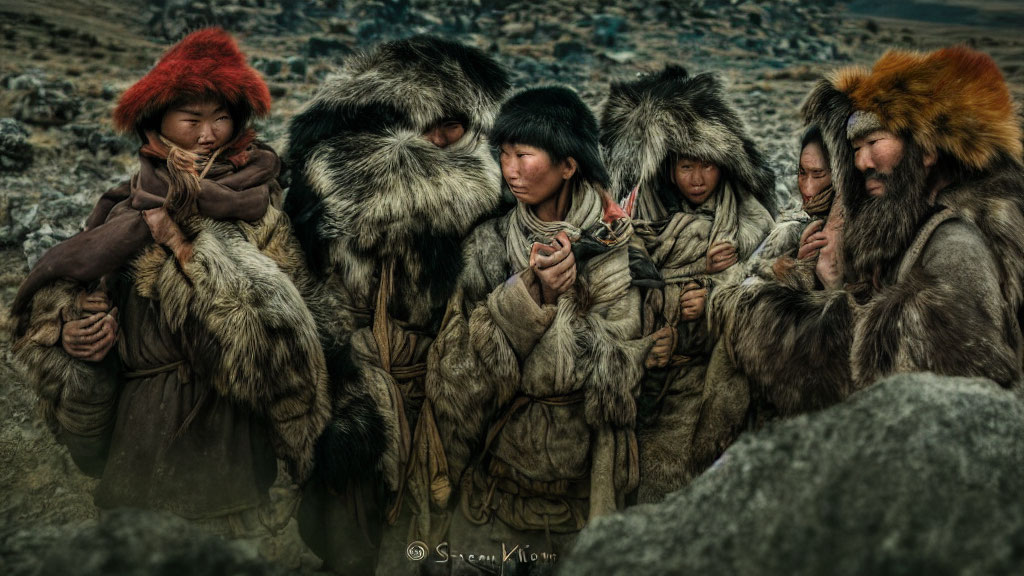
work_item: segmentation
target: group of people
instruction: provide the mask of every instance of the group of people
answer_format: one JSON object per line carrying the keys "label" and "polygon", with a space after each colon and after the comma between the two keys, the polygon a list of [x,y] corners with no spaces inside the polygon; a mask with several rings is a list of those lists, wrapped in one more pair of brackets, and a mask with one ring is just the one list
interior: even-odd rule
{"label": "group of people", "polygon": [[83,471],[101,478],[95,504],[167,510],[231,538],[259,533],[267,523],[267,495],[282,460],[302,496],[296,514],[303,540],[332,570],[344,574],[542,572],[568,551],[586,522],[634,503],[658,501],[705,471],[740,434],[776,418],[827,407],[890,373],[920,370],[985,377],[1019,390],[1022,365],[1020,322],[1024,275],[1024,156],[1021,130],[1006,83],[990,57],[961,46],[924,54],[890,51],[872,69],[843,69],[820,81],[804,104],[797,180],[803,210],[779,214],[775,176],[716,77],[675,67],[612,86],[598,118],[572,89],[555,85],[511,92],[507,73],[485,52],[426,35],[385,43],[346,60],[291,123],[285,162],[293,175],[286,195],[276,181],[283,163],[249,126],[271,109],[268,88],[224,31],[208,28],[188,35],[122,96],[113,115],[117,128],[140,136],[139,171],[101,197],[81,233],[48,251],[31,271],[14,301],[15,356],[38,394],[44,417]]}

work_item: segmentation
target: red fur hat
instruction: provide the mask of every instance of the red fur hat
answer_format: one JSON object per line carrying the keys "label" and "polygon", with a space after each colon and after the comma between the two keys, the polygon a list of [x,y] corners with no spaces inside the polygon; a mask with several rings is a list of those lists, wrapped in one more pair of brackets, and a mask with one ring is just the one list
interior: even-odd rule
{"label": "red fur hat", "polygon": [[123,94],[114,112],[115,127],[122,132],[130,132],[138,128],[141,122],[163,113],[168,106],[182,98],[215,96],[223,99],[227,105],[245,121],[252,117],[262,117],[269,113],[271,100],[268,88],[260,74],[250,66],[230,35],[220,28],[207,28],[191,33],[168,51],[151,71]]}
{"label": "red fur hat", "polygon": [[872,114],[880,127],[897,134],[908,133],[929,152],[944,150],[969,168],[986,169],[1001,155],[1020,163],[1024,152],[1021,141],[1022,133],[1011,96],[1003,76],[991,57],[962,45],[926,53],[892,50],[883,55],[870,71],[856,67],[838,71],[832,78],[835,88],[848,97],[854,110]]}

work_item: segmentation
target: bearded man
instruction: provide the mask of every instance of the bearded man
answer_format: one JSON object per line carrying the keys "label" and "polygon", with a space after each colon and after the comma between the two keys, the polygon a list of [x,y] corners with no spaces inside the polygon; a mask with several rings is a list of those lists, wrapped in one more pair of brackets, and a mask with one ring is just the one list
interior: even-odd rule
{"label": "bearded man", "polygon": [[818,84],[803,106],[804,121],[820,125],[830,152],[834,182],[845,213],[841,258],[819,258],[817,271],[826,291],[780,282],[754,284],[720,292],[714,305],[732,312],[718,317],[737,369],[752,381],[752,392],[783,415],[824,407],[891,373],[920,371],[989,378],[1006,388],[1020,387],[1022,363],[1020,320],[1024,274],[1024,178],[1020,125],[1005,81],[990,56],[956,46],[926,54],[890,50],[870,71],[860,68],[841,69]]}

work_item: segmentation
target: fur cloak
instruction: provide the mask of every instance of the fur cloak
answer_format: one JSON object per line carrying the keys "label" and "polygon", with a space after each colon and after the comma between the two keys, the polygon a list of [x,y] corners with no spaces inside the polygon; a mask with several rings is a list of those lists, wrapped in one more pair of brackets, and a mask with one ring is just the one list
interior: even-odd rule
{"label": "fur cloak", "polygon": [[[465,242],[465,265],[432,356],[426,389],[435,409],[442,444],[446,451],[446,476],[452,485],[461,481],[463,512],[476,523],[485,522],[494,515],[517,530],[545,530],[544,509],[550,514],[549,530],[561,533],[578,531],[590,516],[614,510],[636,483],[636,458],[631,438],[636,416],[635,396],[649,342],[640,338],[639,290],[631,286],[627,243],[578,263],[579,274],[574,288],[560,297],[557,304],[538,306],[529,295],[527,285],[537,281],[528,267],[517,274],[506,246],[512,214],[482,223]],[[443,508],[448,503],[441,498],[435,504]]]}
{"label": "fur cloak", "polygon": [[[745,261],[761,246],[773,223],[775,178],[766,161],[754,145],[736,111],[725,100],[721,83],[709,73],[690,77],[682,68],[670,67],[658,74],[629,83],[613,84],[602,114],[602,139],[614,190],[625,195],[638,186],[635,214],[638,232],[666,284],[664,289],[649,292],[643,305],[644,333],[649,334],[667,323],[677,330],[678,339],[668,368],[648,371],[641,400],[644,415],[638,428],[641,473],[639,501],[654,502],[686,483],[728,445],[746,413],[746,390],[733,384],[731,371],[725,370],[708,325],[715,309],[709,305],[699,320],[681,322],[679,300],[684,284],[696,280],[713,291],[743,280]],[[670,160],[679,154],[714,162],[721,170],[720,190],[704,204],[694,208],[681,199],[675,185],[666,178]],[[736,246],[740,263],[714,275],[706,272],[706,253],[711,243],[726,238]]]}
{"label": "fur cloak", "polygon": [[[308,107],[291,122],[289,156],[296,177],[285,204],[318,282],[307,298],[316,314],[331,376],[334,416],[318,447],[318,467],[325,482],[340,492],[354,479],[382,480],[388,492],[401,491],[409,455],[409,436],[414,429],[423,395],[419,390],[427,353],[462,265],[459,245],[472,226],[497,208],[501,197],[500,172],[485,137],[508,85],[504,71],[481,51],[427,36],[407,40],[385,43],[369,53],[352,56],[326,81]],[[444,119],[457,119],[466,126],[466,134],[456,143],[440,149],[421,136],[429,127]]]}
{"label": "fur cloak", "polygon": [[[313,466],[313,447],[329,416],[326,369],[313,320],[292,278],[301,283],[305,268],[284,214],[271,206],[259,223],[221,222],[199,217],[189,221],[186,233],[193,238],[193,258],[183,268],[159,246],[152,246],[135,259],[128,275],[130,289],[139,297],[159,303],[160,319],[180,339],[185,363],[191,371],[191,378],[208,384],[217,394],[250,409],[270,423],[272,441],[298,482],[307,478]],[[121,378],[119,364],[112,353],[104,363],[91,363],[69,357],[59,345],[62,318],[81,317],[76,298],[82,287],[63,280],[41,289],[34,297],[28,314],[26,335],[14,344],[14,360],[23,367],[40,400],[42,412],[55,432],[80,444],[93,438],[93,451],[111,425]],[[94,463],[98,453],[84,454],[85,461]]]}

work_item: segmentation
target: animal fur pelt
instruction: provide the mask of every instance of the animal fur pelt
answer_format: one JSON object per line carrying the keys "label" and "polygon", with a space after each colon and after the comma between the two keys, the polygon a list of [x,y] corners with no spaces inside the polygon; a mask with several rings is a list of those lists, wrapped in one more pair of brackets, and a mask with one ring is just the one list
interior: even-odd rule
{"label": "animal fur pelt", "polygon": [[850,363],[850,353],[854,332],[855,306],[849,294],[842,291],[808,291],[775,282],[768,282],[722,288],[713,294],[709,306],[716,310],[716,330],[721,333],[720,340],[738,370],[749,378],[752,397],[766,399],[782,416],[823,408],[842,400],[853,390]]}
{"label": "animal fur pelt", "polygon": [[297,482],[303,482],[312,471],[315,442],[325,428],[330,412],[326,367],[314,319],[292,279],[282,269],[301,269],[301,256],[282,213],[272,207],[258,224],[238,224],[197,218],[189,223],[195,235],[192,260],[181,266],[156,245],[145,252],[132,264],[136,291],[144,297],[159,301],[163,320],[174,332],[182,334],[194,376],[210,383],[218,393],[252,409],[269,420],[276,449]]}
{"label": "animal fur pelt", "polygon": [[[462,265],[460,243],[472,226],[499,207],[501,175],[485,138],[509,84],[504,70],[479,50],[436,38],[418,37],[383,44],[371,52],[350,57],[339,71],[328,78],[308,107],[291,122],[288,158],[296,176],[285,203],[306,257],[319,281],[306,298],[316,313],[333,385],[333,420],[318,449],[329,484],[342,491],[352,478],[382,472],[393,490],[398,482],[398,426],[391,399],[390,375],[380,368],[375,342],[369,332],[384,263],[394,263],[393,283],[387,313],[401,327],[393,343],[415,333],[429,339],[436,331]],[[440,149],[421,136],[428,128],[445,118],[462,121],[468,132],[457,142]]]}
{"label": "animal fur pelt", "polygon": [[739,188],[747,191],[763,204],[774,217],[778,213],[775,195],[775,177],[767,162],[750,137],[736,109],[725,100],[723,84],[710,72],[691,76],[682,67],[668,66],[660,74],[653,74],[632,82],[612,84],[610,94],[602,109],[601,120],[601,141],[612,183],[612,191],[620,197],[630,192],[634,186],[641,184],[640,194],[657,194],[656,183],[670,152],[694,157],[714,163],[730,174]]}
{"label": "animal fur pelt", "polygon": [[194,97],[200,98],[219,97],[241,116],[236,119],[236,127],[246,126],[249,118],[266,116],[270,112],[271,98],[268,87],[258,72],[247,64],[245,58],[230,35],[220,28],[208,28],[193,32],[167,51],[154,68],[122,95],[114,112],[114,124],[121,132],[130,132],[139,128],[140,124],[158,119],[160,114],[171,104],[183,98]]}
{"label": "animal fur pelt", "polygon": [[987,55],[962,45],[924,53],[896,50],[888,51],[877,61],[870,72],[858,67],[841,69],[830,78],[834,87],[848,96],[854,109],[874,114],[884,129],[896,134],[911,134],[928,153],[945,152],[970,169],[984,170],[1006,157],[1020,164],[1024,159],[1021,129],[1008,87],[995,62]]}

